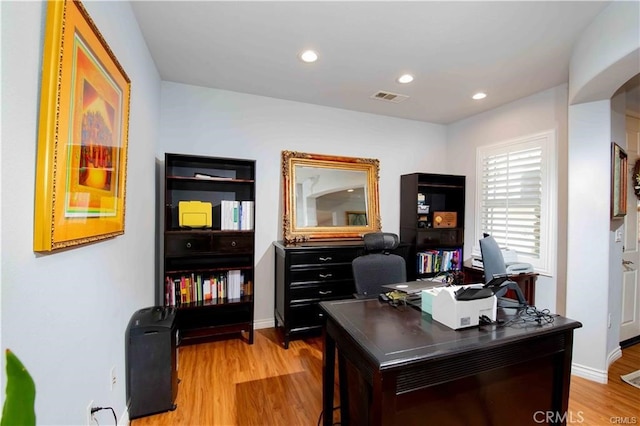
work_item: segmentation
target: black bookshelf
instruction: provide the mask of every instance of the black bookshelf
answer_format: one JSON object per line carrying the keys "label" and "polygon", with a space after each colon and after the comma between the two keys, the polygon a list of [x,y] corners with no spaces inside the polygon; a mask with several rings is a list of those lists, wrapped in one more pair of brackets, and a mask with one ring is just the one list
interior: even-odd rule
{"label": "black bookshelf", "polygon": [[[255,160],[247,160],[166,153],[165,158],[164,189],[164,243],[162,296],[164,305],[177,306],[177,321],[182,344],[195,343],[213,338],[238,336],[253,344],[254,300],[254,257],[255,235],[253,220],[255,209]],[[205,218],[204,223],[186,223],[183,208],[181,224],[180,202],[197,201],[203,203],[198,217]],[[233,204],[236,222],[223,219],[222,203]],[[207,220],[207,213],[211,219],[210,226]],[[244,206],[245,215],[240,214]]]}
{"label": "black bookshelf", "polygon": [[400,241],[409,245],[408,265],[407,276],[409,280],[431,277],[444,271],[461,271],[463,267],[463,255],[465,208],[465,176],[421,173],[414,173],[401,176],[400,229]]}

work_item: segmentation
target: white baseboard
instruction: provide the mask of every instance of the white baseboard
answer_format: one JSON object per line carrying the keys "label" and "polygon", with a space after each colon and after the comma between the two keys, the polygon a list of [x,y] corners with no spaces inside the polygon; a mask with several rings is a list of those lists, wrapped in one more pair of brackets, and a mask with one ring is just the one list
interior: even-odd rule
{"label": "white baseboard", "polygon": [[607,371],[598,370],[593,368],[580,365],[573,363],[572,368],[571,374],[580,377],[599,383],[606,384],[608,381],[608,375]]}
{"label": "white baseboard", "polygon": [[621,346],[617,346],[612,352],[608,354],[607,361],[607,367],[611,366],[611,364],[622,357],[622,351],[620,347]]}
{"label": "white baseboard", "polygon": [[270,319],[254,320],[254,330],[258,329],[271,328],[275,327],[274,319],[272,318]]}
{"label": "white baseboard", "polygon": [[118,420],[118,425],[127,426],[129,426],[130,422],[128,411],[128,408],[125,407],[125,409],[119,421]]}
{"label": "white baseboard", "polygon": [[577,364],[572,364],[572,374],[598,383],[607,384],[608,382],[608,369],[614,362],[622,357],[622,351],[619,345],[608,354],[607,359],[607,371],[598,370],[593,368],[584,366]]}

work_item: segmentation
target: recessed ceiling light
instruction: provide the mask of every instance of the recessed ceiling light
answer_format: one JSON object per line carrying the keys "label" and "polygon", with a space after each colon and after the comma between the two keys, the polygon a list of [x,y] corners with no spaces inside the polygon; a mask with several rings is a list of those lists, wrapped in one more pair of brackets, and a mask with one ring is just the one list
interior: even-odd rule
{"label": "recessed ceiling light", "polygon": [[315,62],[318,58],[318,54],[314,51],[312,50],[304,50],[299,56],[302,61],[309,63]]}
{"label": "recessed ceiling light", "polygon": [[485,93],[481,92],[475,94],[471,97],[475,100],[478,100],[486,98],[487,95]]}
{"label": "recessed ceiling light", "polygon": [[412,82],[414,79],[414,77],[412,75],[408,74],[405,74],[401,76],[396,80],[400,83],[405,84]]}
{"label": "recessed ceiling light", "polygon": [[348,189],[347,192],[354,192],[354,189]]}

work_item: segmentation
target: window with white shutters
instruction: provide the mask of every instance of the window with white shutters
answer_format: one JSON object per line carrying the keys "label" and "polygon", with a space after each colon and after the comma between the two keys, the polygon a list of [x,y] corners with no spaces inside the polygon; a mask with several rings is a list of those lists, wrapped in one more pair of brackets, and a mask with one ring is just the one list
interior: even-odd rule
{"label": "window with white shutters", "polygon": [[530,263],[540,272],[550,273],[553,265],[550,253],[554,253],[550,229],[555,226],[552,210],[555,188],[555,137],[552,131],[496,145],[478,148],[476,196],[477,200],[476,219],[476,233],[479,240],[484,233],[492,235],[501,247],[515,250],[518,256],[518,261]]}

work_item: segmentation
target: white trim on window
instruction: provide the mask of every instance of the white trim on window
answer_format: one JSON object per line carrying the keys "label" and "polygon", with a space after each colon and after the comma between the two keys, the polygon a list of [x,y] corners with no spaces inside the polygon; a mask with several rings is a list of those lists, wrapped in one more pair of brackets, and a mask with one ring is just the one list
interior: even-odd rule
{"label": "white trim on window", "polygon": [[557,227],[556,208],[557,181],[556,160],[556,137],[554,129],[544,132],[526,136],[493,145],[478,147],[476,155],[476,188],[475,237],[474,254],[480,254],[478,240],[483,237],[483,233],[492,234],[502,248],[508,248],[517,251],[519,262],[531,263],[536,271],[545,275],[552,275],[555,270],[555,255],[556,239],[554,231]]}

